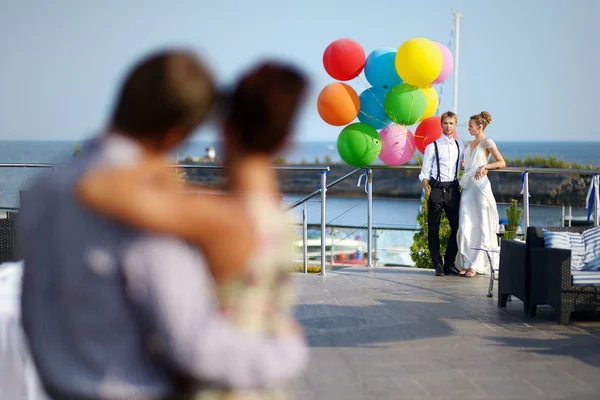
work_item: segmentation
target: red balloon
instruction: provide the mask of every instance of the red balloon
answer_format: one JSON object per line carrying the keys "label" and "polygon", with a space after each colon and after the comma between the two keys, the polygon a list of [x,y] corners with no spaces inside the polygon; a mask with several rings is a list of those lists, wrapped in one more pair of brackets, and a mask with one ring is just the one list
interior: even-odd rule
{"label": "red balloon", "polygon": [[352,39],[338,39],[330,44],[325,50],[323,56],[323,62],[326,72],[334,79],[342,81],[347,81],[356,77],[362,72],[366,60],[365,53],[361,45]]}
{"label": "red balloon", "polygon": [[[441,116],[434,116],[426,119],[421,122],[418,126],[415,131],[415,139],[416,145],[421,154],[424,154],[425,149],[428,145],[441,137],[443,133],[441,123]],[[453,134],[453,136],[456,140],[458,138],[456,129]]]}

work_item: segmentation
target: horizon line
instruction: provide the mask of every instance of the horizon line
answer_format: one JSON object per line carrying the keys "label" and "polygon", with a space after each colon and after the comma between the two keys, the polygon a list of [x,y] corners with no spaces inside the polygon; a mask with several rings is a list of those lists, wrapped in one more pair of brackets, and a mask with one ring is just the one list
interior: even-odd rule
{"label": "horizon line", "polygon": [[[600,139],[545,139],[515,140],[493,139],[499,143],[511,142],[530,143],[564,142],[585,143],[596,142],[600,143]],[[10,139],[0,138],[0,141],[9,142],[74,142],[87,140],[90,138],[55,139],[38,139],[34,138],[30,139]],[[336,142],[336,138],[329,140],[318,139],[308,140],[291,140],[290,143],[329,143]],[[191,139],[186,141],[185,143],[210,143],[223,141],[220,139],[216,138],[214,139]]]}

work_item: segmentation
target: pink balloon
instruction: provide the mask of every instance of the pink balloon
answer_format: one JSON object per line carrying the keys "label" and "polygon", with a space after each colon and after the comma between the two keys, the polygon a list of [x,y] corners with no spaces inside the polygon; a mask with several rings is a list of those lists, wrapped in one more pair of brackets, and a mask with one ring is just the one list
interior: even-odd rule
{"label": "pink balloon", "polygon": [[450,50],[444,45],[438,42],[435,42],[441,50],[443,58],[443,64],[442,69],[438,77],[431,84],[438,84],[444,81],[449,77],[453,70],[454,63],[454,59],[452,54]]}
{"label": "pink balloon", "polygon": [[392,166],[398,166],[407,163],[413,156],[415,152],[416,146],[414,135],[406,127],[398,125],[390,125],[379,132],[382,143],[382,148],[379,157],[385,164]]}

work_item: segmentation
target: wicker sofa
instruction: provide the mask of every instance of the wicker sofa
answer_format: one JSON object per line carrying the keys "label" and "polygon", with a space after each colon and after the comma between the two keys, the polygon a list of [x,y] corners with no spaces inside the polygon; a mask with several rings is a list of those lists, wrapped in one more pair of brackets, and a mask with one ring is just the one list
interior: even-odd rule
{"label": "wicker sofa", "polygon": [[600,311],[600,272],[589,272],[573,271],[571,267],[571,251],[562,249],[545,247],[542,230],[561,231],[581,233],[594,227],[588,226],[583,227],[561,228],[551,228],[529,227],[527,231],[527,251],[529,256],[530,280],[530,285],[528,303],[528,316],[535,317],[537,305],[549,305],[556,310],[558,324],[568,324],[573,311],[583,310],[588,311]]}
{"label": "wicker sofa", "polygon": [[[548,285],[550,279],[556,286],[556,278],[549,278],[550,270],[556,270],[556,261],[562,258],[556,258],[549,262],[550,267],[546,268],[548,257],[552,258],[557,249],[546,248],[543,237],[542,230],[547,230],[557,232],[565,232],[580,233],[592,227],[588,226],[580,226],[576,227],[529,227],[527,231],[527,238],[526,242],[511,240],[503,240],[501,245],[500,266],[498,288],[498,308],[506,307],[509,296],[517,297],[523,302],[524,314],[531,317],[535,316],[537,305],[547,304],[554,307],[558,310],[556,298],[563,290],[553,289],[553,294],[548,296]],[[559,253],[570,260],[570,251],[560,249]],[[568,278],[572,283],[570,265],[564,273],[568,272]],[[532,270],[534,259],[536,264],[536,272],[534,277]],[[581,285],[577,285],[576,291],[581,290]],[[568,323],[568,317],[566,322],[562,319],[562,323]],[[562,312],[562,307],[559,313],[559,318]],[[531,257],[534,252],[536,257]]]}

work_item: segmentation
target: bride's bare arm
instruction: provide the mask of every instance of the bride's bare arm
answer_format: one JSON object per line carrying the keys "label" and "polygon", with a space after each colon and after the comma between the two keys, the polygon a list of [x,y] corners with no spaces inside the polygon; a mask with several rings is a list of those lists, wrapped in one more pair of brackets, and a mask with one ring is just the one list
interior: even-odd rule
{"label": "bride's bare arm", "polygon": [[502,155],[499,151],[496,145],[495,144],[493,145],[487,149],[492,156],[493,156],[496,161],[492,163],[488,163],[485,167],[489,170],[505,168],[506,167],[506,163]]}
{"label": "bride's bare arm", "polygon": [[225,279],[235,274],[243,267],[252,248],[253,241],[250,220],[240,202],[230,195],[194,194],[182,192],[182,186],[176,183],[171,171],[164,172],[166,168],[145,165],[126,169],[98,169],[85,174],[77,186],[77,194],[84,204],[107,216],[140,228],[160,233],[165,233],[180,237],[200,247],[205,255],[216,279]]}
{"label": "bride's bare arm", "polygon": [[488,140],[489,145],[486,149],[487,152],[493,156],[496,161],[491,163],[486,164],[480,167],[475,175],[475,179],[479,179],[487,174],[489,170],[501,169],[506,167],[506,163],[502,155],[499,151],[497,147],[494,142],[489,139],[485,139]]}

